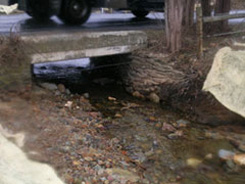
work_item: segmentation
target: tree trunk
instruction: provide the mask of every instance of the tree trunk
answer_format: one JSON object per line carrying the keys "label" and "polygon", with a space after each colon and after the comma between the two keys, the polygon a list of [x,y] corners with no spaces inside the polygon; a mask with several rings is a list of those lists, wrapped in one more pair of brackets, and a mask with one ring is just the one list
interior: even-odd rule
{"label": "tree trunk", "polygon": [[180,50],[182,45],[182,34],[183,28],[182,21],[183,23],[184,6],[186,2],[185,0],[166,0],[165,6],[166,4],[165,11],[165,17],[166,31],[167,49],[172,53]]}
{"label": "tree trunk", "polygon": [[130,64],[126,66],[121,69],[121,75],[123,76],[123,80],[127,91],[132,94],[141,94],[142,98],[147,98],[151,93],[160,94],[160,89],[163,84],[175,84],[184,79],[184,73],[175,69],[170,65],[168,61],[164,61],[160,56],[156,55],[149,56],[149,53],[144,51],[138,51],[131,55],[129,59],[131,60]]}
{"label": "tree trunk", "polygon": [[[231,8],[231,0],[217,0],[216,3],[215,10],[215,14],[225,13],[229,13]],[[220,31],[225,31],[229,30],[228,24],[228,20],[226,20],[224,21],[218,22],[218,26],[220,29]]]}
{"label": "tree trunk", "polygon": [[166,0],[165,3],[165,17],[166,29],[167,49],[172,53],[180,50],[182,46],[182,37],[183,31],[188,31],[190,27],[192,27],[194,23],[194,19],[193,18],[194,14],[194,10],[195,0]]}
{"label": "tree trunk", "polygon": [[183,24],[186,29],[187,29],[193,26],[194,24],[194,17],[193,19],[194,14],[194,10],[195,0],[186,0],[186,3],[184,7],[184,15]]}

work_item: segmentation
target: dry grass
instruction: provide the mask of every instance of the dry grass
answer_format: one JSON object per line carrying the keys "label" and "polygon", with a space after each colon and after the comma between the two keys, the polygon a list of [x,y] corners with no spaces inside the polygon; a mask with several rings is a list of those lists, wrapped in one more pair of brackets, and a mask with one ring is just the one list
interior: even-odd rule
{"label": "dry grass", "polygon": [[30,65],[28,57],[25,53],[25,48],[22,43],[19,36],[14,34],[10,33],[10,36],[0,36],[0,90],[18,90],[23,87],[23,84],[26,84],[30,77]]}

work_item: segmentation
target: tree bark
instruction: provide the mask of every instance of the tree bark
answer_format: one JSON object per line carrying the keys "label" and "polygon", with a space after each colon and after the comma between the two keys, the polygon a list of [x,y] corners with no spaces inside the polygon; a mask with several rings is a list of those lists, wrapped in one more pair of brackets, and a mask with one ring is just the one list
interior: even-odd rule
{"label": "tree bark", "polygon": [[172,53],[180,50],[182,46],[182,38],[183,24],[182,26],[183,20],[184,10],[184,6],[186,2],[185,0],[166,0],[165,18],[166,29],[167,49]]}
{"label": "tree bark", "polygon": [[132,94],[136,92],[147,98],[151,93],[160,94],[160,89],[163,84],[174,84],[180,81],[184,80],[184,73],[173,68],[169,63],[156,55],[154,56],[149,56],[149,53],[139,51],[130,56],[131,61],[129,65],[121,69],[121,75],[123,76],[123,80],[127,91]]}
{"label": "tree bark", "polygon": [[194,24],[194,17],[193,19],[194,14],[194,10],[195,0],[186,0],[186,3],[184,7],[184,15],[183,24],[186,29],[188,29],[188,28],[193,26]]}
{"label": "tree bark", "polygon": [[[229,13],[231,8],[231,0],[217,0],[216,3],[215,10],[215,14],[225,13]],[[218,27],[219,27],[221,31],[225,31],[229,30],[228,24],[228,20],[224,20],[226,21],[222,21],[218,23]]]}
{"label": "tree bark", "polygon": [[172,53],[180,50],[182,46],[182,39],[183,31],[188,31],[190,27],[194,26],[194,17],[193,19],[194,14],[194,10],[195,0],[166,0],[165,3],[165,19],[166,29],[167,49]]}

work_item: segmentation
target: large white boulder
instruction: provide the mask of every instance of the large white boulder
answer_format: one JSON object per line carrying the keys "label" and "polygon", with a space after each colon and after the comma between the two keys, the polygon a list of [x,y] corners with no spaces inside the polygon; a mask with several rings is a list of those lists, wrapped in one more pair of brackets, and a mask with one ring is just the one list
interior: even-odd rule
{"label": "large white boulder", "polygon": [[53,168],[52,169],[49,165],[29,160],[23,151],[13,143],[9,141],[6,137],[14,138],[17,137],[13,135],[9,136],[9,134],[4,133],[1,128],[0,135],[0,184],[64,184],[58,177]]}
{"label": "large white boulder", "polygon": [[229,47],[225,47],[220,49],[216,55],[211,69],[207,77],[203,87],[203,91],[208,91],[213,94],[216,99],[222,104],[230,110],[244,117],[245,117],[245,50],[233,50]]}

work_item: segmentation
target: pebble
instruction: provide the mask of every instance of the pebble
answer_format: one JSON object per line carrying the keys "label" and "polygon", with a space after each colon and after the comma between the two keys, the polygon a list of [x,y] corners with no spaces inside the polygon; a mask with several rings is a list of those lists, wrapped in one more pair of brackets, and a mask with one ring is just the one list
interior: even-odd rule
{"label": "pebble", "polygon": [[163,131],[167,131],[172,132],[176,131],[176,128],[174,127],[170,124],[164,122],[162,128]]}
{"label": "pebble", "polygon": [[58,89],[57,85],[52,83],[40,83],[39,85],[45,89],[52,91],[54,91]]}
{"label": "pebble", "polygon": [[229,168],[233,170],[234,169],[236,165],[235,164],[232,160],[228,160],[227,159],[226,164]]}
{"label": "pebble", "polygon": [[61,92],[59,91],[55,91],[55,96],[60,96],[61,94]]}
{"label": "pebble", "polygon": [[62,93],[66,93],[66,88],[63,84],[60,84],[57,86],[58,90]]}
{"label": "pebble", "polygon": [[71,101],[67,101],[67,104],[66,102],[65,107],[69,108],[70,110],[73,104],[73,102]]}
{"label": "pebble", "polygon": [[144,95],[143,95],[139,92],[138,91],[134,91],[132,94],[134,97],[142,99],[145,99]]}
{"label": "pebble", "polygon": [[186,164],[191,167],[196,168],[202,163],[202,161],[198,159],[194,158],[189,158],[188,160],[187,158]]}
{"label": "pebble", "polygon": [[109,96],[108,99],[110,101],[115,101],[118,100],[114,97]]}
{"label": "pebble", "polygon": [[222,149],[220,150],[219,150],[218,154],[219,158],[221,158],[223,160],[230,160],[234,157],[235,153],[234,152]]}
{"label": "pebble", "polygon": [[119,168],[113,168],[109,169],[106,169],[106,171],[108,174],[109,175],[110,175],[117,180],[123,180],[127,181],[124,183],[128,182],[131,183],[135,183],[139,181],[140,179],[141,178],[137,175],[135,174],[137,173],[130,172],[130,171]]}
{"label": "pebble", "polygon": [[244,144],[240,144],[238,147],[239,150],[243,152],[245,152],[245,145]]}
{"label": "pebble", "polygon": [[160,99],[158,95],[155,93],[151,93],[148,98],[149,98],[149,100],[155,103],[160,103]]}
{"label": "pebble", "polygon": [[236,164],[240,166],[245,166],[245,154],[236,154],[238,155],[234,155],[233,159]]}
{"label": "pebble", "polygon": [[71,93],[69,89],[66,89],[66,94],[68,95],[72,94]]}
{"label": "pebble", "polygon": [[179,128],[186,127],[189,123],[190,125],[190,122],[186,120],[181,119],[177,121],[176,121],[178,129]]}
{"label": "pebble", "polygon": [[117,118],[122,118],[124,116],[120,115],[122,114],[116,113],[114,117]]}
{"label": "pebble", "polygon": [[206,160],[210,160],[213,159],[213,155],[214,154],[210,153],[206,155],[205,158]]}
{"label": "pebble", "polygon": [[83,96],[84,98],[89,99],[90,97],[89,93],[84,93]]}

